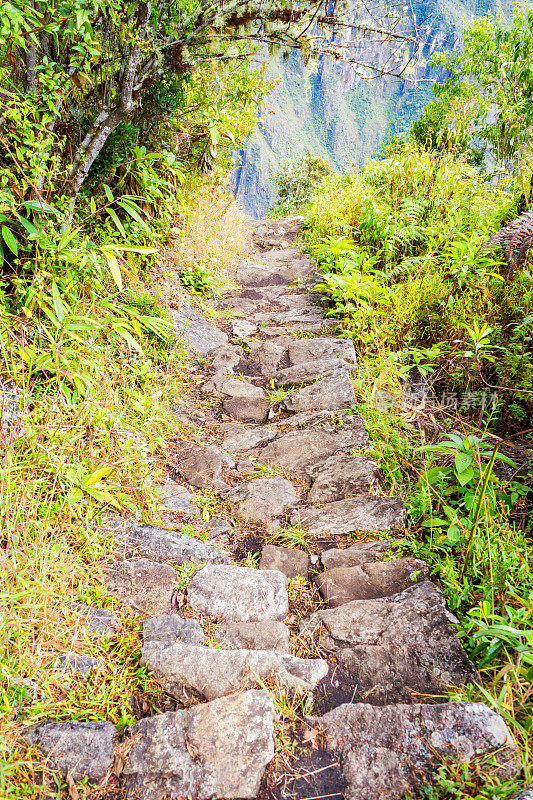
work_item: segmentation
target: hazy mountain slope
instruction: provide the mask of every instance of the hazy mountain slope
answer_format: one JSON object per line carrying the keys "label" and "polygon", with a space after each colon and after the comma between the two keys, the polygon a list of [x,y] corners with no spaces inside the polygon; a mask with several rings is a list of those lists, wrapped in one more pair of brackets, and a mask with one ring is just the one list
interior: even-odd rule
{"label": "hazy mountain slope", "polygon": [[[272,178],[284,159],[297,157],[308,149],[327,159],[338,168],[345,169],[354,163],[359,163],[379,146],[388,134],[405,131],[432,95],[430,83],[422,82],[415,88],[412,84],[388,79],[365,81],[358,78],[349,67],[323,60],[317,67],[315,74],[306,75],[296,55],[285,61],[278,59],[271,63],[270,76],[281,79],[279,84],[267,99],[270,111],[263,114],[258,130],[240,155],[235,174],[236,195],[243,207],[258,219],[274,204],[278,192]],[[421,76],[428,77],[425,62],[435,50],[450,49],[458,45],[462,22],[472,16],[490,12],[502,19],[509,17],[512,0],[472,0],[465,2],[454,0],[415,0],[414,7],[418,22],[429,20],[425,32],[426,43],[420,67]]]}

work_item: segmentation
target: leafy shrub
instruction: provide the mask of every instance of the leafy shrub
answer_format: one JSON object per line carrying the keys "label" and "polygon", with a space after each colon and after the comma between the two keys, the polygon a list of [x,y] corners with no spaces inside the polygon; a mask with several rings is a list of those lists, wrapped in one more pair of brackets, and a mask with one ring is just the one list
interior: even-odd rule
{"label": "leafy shrub", "polygon": [[307,201],[313,192],[332,171],[329,163],[320,157],[308,151],[303,157],[294,161],[286,161],[275,175],[275,181],[278,186],[278,203],[275,210],[280,216],[286,213],[290,213]]}

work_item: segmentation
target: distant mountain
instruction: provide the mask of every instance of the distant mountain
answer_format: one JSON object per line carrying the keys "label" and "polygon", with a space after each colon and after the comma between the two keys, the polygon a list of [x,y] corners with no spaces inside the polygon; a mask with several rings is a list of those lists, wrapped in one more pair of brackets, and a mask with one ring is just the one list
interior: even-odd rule
{"label": "distant mountain", "polygon": [[[272,113],[265,112],[260,120],[257,132],[251,137],[246,148],[239,155],[234,175],[235,191],[240,204],[254,217],[261,218],[274,204],[278,195],[273,177],[282,162],[303,155],[307,149],[326,159],[338,169],[345,170],[355,163],[360,163],[383,143],[387,136],[406,131],[432,96],[431,83],[423,80],[415,89],[412,83],[387,78],[362,81],[348,65],[324,59],[319,62],[314,73],[307,74],[297,55],[291,55],[288,60],[276,59],[270,65],[270,77],[279,78],[279,85],[267,98],[267,104]],[[418,25],[425,22],[424,37],[425,43],[418,74],[429,79],[426,63],[435,50],[450,50],[460,45],[460,31],[464,20],[490,12],[496,17],[504,20],[510,17],[513,0],[414,0],[413,6]]]}

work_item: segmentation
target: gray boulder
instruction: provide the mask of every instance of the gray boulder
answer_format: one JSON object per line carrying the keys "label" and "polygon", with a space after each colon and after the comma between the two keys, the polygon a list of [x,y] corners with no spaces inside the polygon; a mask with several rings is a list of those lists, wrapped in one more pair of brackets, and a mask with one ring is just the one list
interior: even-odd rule
{"label": "gray boulder", "polygon": [[533,786],[529,786],[522,791],[517,794],[513,795],[509,800],[533,800]]}
{"label": "gray boulder", "polygon": [[379,486],[379,468],[374,460],[361,454],[351,455],[332,455],[322,464],[310,469],[310,474],[313,479],[313,483],[307,500],[311,503],[326,503],[357,495],[366,495],[374,491]]}
{"label": "gray boulder", "polygon": [[282,369],[274,375],[277,385],[285,387],[289,387],[309,383],[315,381],[319,378],[325,378],[345,370],[350,367],[344,360],[336,358],[329,358],[298,364]]}
{"label": "gray boulder", "polygon": [[285,337],[281,340],[268,340],[263,343],[259,349],[254,352],[254,359],[259,365],[263,376],[270,378],[274,376],[279,369],[285,358],[287,351],[288,344],[292,337]]}
{"label": "gray boulder", "polygon": [[311,430],[318,429],[337,433],[349,431],[353,442],[353,447],[363,447],[367,445],[369,440],[361,415],[349,413],[345,410],[338,409],[336,410],[326,410],[299,412],[280,421],[278,425],[280,430],[301,428]]}
{"label": "gray boulder", "polygon": [[97,659],[89,656],[70,653],[60,654],[58,662],[65,672],[69,672],[75,676],[80,677],[87,677],[97,665],[98,663]]}
{"label": "gray boulder", "polygon": [[117,732],[112,724],[104,721],[88,722],[61,722],[47,721],[23,732],[22,736],[29,744],[38,748],[47,755],[49,766],[63,773],[69,773],[74,780],[88,779],[92,781],[98,781],[105,777],[112,767],[114,760],[113,742]]}
{"label": "gray boulder", "polygon": [[183,619],[177,614],[167,614],[147,619],[143,623],[143,641],[146,649],[163,649],[177,642],[194,645],[203,645],[205,636],[202,627],[194,619]]}
{"label": "gray boulder", "polygon": [[243,649],[231,650],[189,645],[178,642],[163,649],[158,649],[149,644],[143,647],[141,663],[151,670],[166,692],[181,701],[186,702],[197,695],[210,700],[244,689],[252,688],[272,674],[284,686],[308,693],[312,692],[318,682],[326,676],[328,671],[327,663],[320,659],[301,659],[288,654],[272,650],[251,650]]}
{"label": "gray boulder", "polygon": [[358,531],[397,531],[403,529],[405,517],[405,506],[399,498],[375,496],[362,496],[355,498],[342,500],[329,503],[318,509],[310,508],[298,509],[291,517],[291,524],[299,524],[306,528],[311,535],[354,533]]}
{"label": "gray boulder", "polygon": [[327,748],[340,757],[344,775],[349,785],[345,793],[346,800],[399,800],[408,792],[416,793],[420,786],[430,780],[436,769],[442,762],[457,763],[469,762],[477,757],[491,755],[499,766],[498,777],[502,782],[515,776],[521,771],[515,744],[502,718],[482,703],[453,702],[435,705],[414,704],[379,707],[361,703],[341,705],[320,718],[308,718],[309,722],[324,732]]}
{"label": "gray boulder", "polygon": [[349,408],[355,404],[356,400],[354,390],[350,378],[349,370],[345,370],[330,377],[326,377],[311,384],[295,390],[285,397],[283,404],[288,411],[300,412],[324,409],[340,409]]}
{"label": "gray boulder", "polygon": [[188,535],[149,525],[138,525],[125,530],[114,532],[117,545],[117,552],[124,557],[135,553],[151,559],[168,562],[175,565],[180,565],[192,561],[199,563],[230,563],[230,557],[224,551]]}
{"label": "gray boulder", "polygon": [[361,565],[370,562],[379,561],[385,553],[393,548],[398,542],[398,540],[390,539],[383,540],[357,543],[347,548],[343,549],[333,548],[322,552],[320,558],[321,562],[326,570],[330,570],[339,567],[349,567]]}
{"label": "gray boulder", "polygon": [[309,474],[309,468],[321,463],[340,450],[347,450],[361,445],[362,439],[360,430],[346,426],[340,426],[335,432],[319,429],[313,429],[293,430],[283,434],[265,446],[260,452],[260,460],[264,462],[278,467],[288,473],[293,474],[305,482],[310,484],[312,480]]}
{"label": "gray boulder", "polygon": [[347,362],[352,365],[356,365],[356,358],[355,349],[352,341],[345,339],[334,338],[334,337],[323,336],[310,339],[294,339],[289,345],[289,354],[290,360],[293,365],[319,360],[337,358]]}
{"label": "gray boulder", "polygon": [[168,479],[164,486],[159,489],[161,500],[161,508],[168,512],[177,513],[185,516],[188,518],[198,518],[200,513],[196,505],[191,502],[192,498],[191,494],[185,487]]}
{"label": "gray boulder", "polygon": [[202,354],[209,354],[228,342],[228,336],[207,320],[198,312],[188,305],[184,305],[179,309],[172,312],[173,327],[178,340],[182,342],[187,349]]}
{"label": "gray boulder", "polygon": [[361,600],[385,597],[397,594],[417,582],[427,580],[429,576],[429,566],[425,562],[412,558],[404,558],[385,562],[368,562],[361,565],[347,568],[341,567],[329,570],[317,575],[315,579],[321,594],[331,607],[335,608],[353,600]]}
{"label": "gray boulder", "polygon": [[266,545],[262,551],[259,569],[273,569],[278,570],[284,574],[290,579],[299,576],[307,577],[310,564],[309,555],[303,551],[298,549],[287,548],[271,545]]}
{"label": "gray boulder", "polygon": [[225,623],[217,627],[216,634],[217,641],[225,647],[232,649],[263,650],[275,650],[289,653],[290,632],[288,627],[280,621],[272,620],[265,620],[260,622],[244,623]]}
{"label": "gray boulder", "polygon": [[176,572],[171,566],[157,562],[142,559],[138,561],[122,561],[110,565],[105,569],[107,587],[109,592],[116,597],[126,602],[133,610],[152,615],[157,615],[170,611],[170,606],[172,594],[176,581]]}
{"label": "gray boulder", "polygon": [[231,344],[227,344],[220,347],[213,351],[213,357],[212,366],[215,372],[223,374],[232,373],[243,357],[244,355],[242,348]]}
{"label": "gray boulder", "polygon": [[231,489],[227,495],[226,499],[233,511],[247,523],[259,523],[266,522],[282,515],[297,502],[298,496],[292,484],[286,479],[279,477],[260,478],[247,481]]}
{"label": "gray boulder", "polygon": [[222,469],[227,459],[213,446],[204,447],[194,444],[181,445],[176,443],[172,448],[172,457],[179,472],[186,481],[196,488],[206,489],[208,488],[221,489],[228,488],[222,478]]}
{"label": "gray boulder", "polygon": [[258,570],[246,567],[226,566],[212,566],[204,567],[195,574],[188,588],[188,598],[194,612],[225,621],[242,622],[250,622],[268,619],[281,620],[288,615],[287,577],[277,570]]}
{"label": "gray boulder", "polygon": [[300,636],[304,639],[312,639],[318,652],[332,653],[337,661],[335,680],[345,686],[347,698],[352,701],[360,698],[373,704],[383,704],[412,701],[413,697],[440,695],[455,687],[479,680],[478,672],[468,658],[456,634],[456,618],[448,612],[442,592],[427,580],[388,598],[352,601],[336,608],[317,611],[300,625]]}
{"label": "gray boulder", "polygon": [[124,767],[125,785],[128,800],[162,800],[188,797],[192,800],[211,800],[215,798],[255,798],[266,766],[274,756],[273,732],[276,715],[275,708],[267,692],[263,690],[250,690],[231,697],[226,697],[188,709],[170,712],[141,720],[126,731],[134,743]]}
{"label": "gray boulder", "polygon": [[257,325],[253,322],[247,319],[240,318],[232,320],[232,332],[234,337],[238,339],[245,339],[246,337],[255,335],[257,331]]}
{"label": "gray boulder", "polygon": [[266,392],[261,388],[246,381],[221,375],[216,375],[204,385],[204,391],[210,392],[222,397],[224,410],[235,419],[245,422],[261,423],[266,421],[270,407]]}
{"label": "gray boulder", "polygon": [[247,451],[266,444],[277,436],[279,430],[274,426],[269,427],[265,426],[254,428],[247,428],[242,424],[239,430],[230,431],[224,438],[222,442],[222,448],[228,452],[233,454],[239,451]]}
{"label": "gray boulder", "polygon": [[98,636],[112,636],[121,630],[122,627],[119,619],[114,613],[107,609],[103,608],[97,608],[80,604],[74,604],[72,607],[74,611],[80,615],[87,630]]}

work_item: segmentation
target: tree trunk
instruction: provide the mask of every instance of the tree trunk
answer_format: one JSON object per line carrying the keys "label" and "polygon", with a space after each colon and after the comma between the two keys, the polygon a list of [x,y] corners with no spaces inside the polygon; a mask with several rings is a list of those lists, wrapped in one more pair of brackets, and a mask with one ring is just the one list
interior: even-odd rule
{"label": "tree trunk", "polygon": [[120,83],[120,90],[116,105],[103,111],[94,122],[82,143],[72,166],[67,181],[66,193],[71,199],[66,218],[66,225],[71,221],[77,196],[87,176],[92,165],[102,149],[110,134],[116,129],[118,125],[130,115],[134,107],[134,91],[135,79],[141,53],[141,43],[144,38],[152,7],[151,2],[145,2],[140,5],[138,15],[138,34],[125,63]]}

